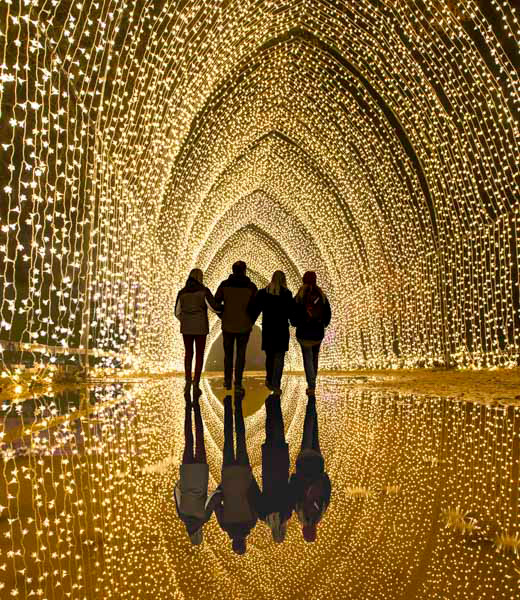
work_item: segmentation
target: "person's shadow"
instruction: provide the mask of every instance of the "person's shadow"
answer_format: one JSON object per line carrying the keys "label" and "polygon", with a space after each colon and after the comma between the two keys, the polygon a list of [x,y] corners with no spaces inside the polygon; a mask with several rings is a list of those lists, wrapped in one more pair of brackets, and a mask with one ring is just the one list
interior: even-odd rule
{"label": "person's shadow", "polygon": [[238,554],[245,554],[247,547],[246,541],[248,535],[257,523],[260,491],[251,469],[246,445],[245,426],[242,408],[243,395],[235,395],[235,413],[236,451],[234,446],[233,433],[233,412],[231,395],[227,395],[224,399],[224,437],[223,460],[221,483],[218,489],[218,494],[213,500],[215,513],[220,526],[231,538],[233,551]]}
{"label": "person's shadow", "polygon": [[265,442],[262,446],[262,490],[259,515],[261,519],[265,521],[270,528],[275,542],[280,543],[284,541],[287,529],[287,523],[292,513],[292,503],[289,485],[289,471],[290,467],[289,448],[285,440],[284,425],[279,395],[269,395],[265,402],[266,414],[266,420],[265,424],[266,436]]}
{"label": "person's shadow", "polygon": [[309,542],[315,542],[317,534],[317,526],[328,507],[331,495],[331,484],[328,474],[324,471],[325,466],[319,443],[318,422],[318,417],[316,409],[316,400],[314,396],[308,397],[304,423],[301,448],[296,460],[295,472],[291,476],[289,484],[296,514],[302,526],[302,531],[304,539]]}

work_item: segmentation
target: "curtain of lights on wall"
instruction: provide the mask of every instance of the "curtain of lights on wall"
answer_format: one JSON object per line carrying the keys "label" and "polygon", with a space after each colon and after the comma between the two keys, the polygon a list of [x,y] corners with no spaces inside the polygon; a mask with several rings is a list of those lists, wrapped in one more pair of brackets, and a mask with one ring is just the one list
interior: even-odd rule
{"label": "curtain of lights on wall", "polygon": [[[517,365],[520,352],[519,280],[517,251],[520,222],[518,171],[518,18],[512,3],[505,0],[357,0],[321,2],[166,0],[114,1],[0,0],[0,340],[4,354],[23,343],[38,365],[61,360],[76,365],[90,356],[91,364],[165,370],[180,368],[181,345],[173,310],[176,294],[191,267],[203,268],[208,286],[215,288],[237,258],[245,259],[257,284],[265,285],[274,269],[283,268],[295,292],[306,269],[315,269],[335,313],[323,349],[323,368],[455,365]],[[214,322],[210,339],[217,339],[218,322]]]}

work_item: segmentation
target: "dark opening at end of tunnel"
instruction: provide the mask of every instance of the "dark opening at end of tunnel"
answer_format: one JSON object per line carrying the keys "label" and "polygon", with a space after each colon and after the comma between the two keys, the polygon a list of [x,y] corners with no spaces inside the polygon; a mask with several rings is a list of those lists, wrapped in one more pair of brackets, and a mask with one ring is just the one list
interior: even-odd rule
{"label": "dark opening at end of tunnel", "polygon": [[[265,365],[265,355],[261,348],[261,330],[256,324],[252,330],[247,347],[245,371],[258,371],[264,369]],[[211,372],[223,372],[224,368],[224,355],[222,334],[221,332],[212,345],[208,352],[205,366],[205,370]]]}

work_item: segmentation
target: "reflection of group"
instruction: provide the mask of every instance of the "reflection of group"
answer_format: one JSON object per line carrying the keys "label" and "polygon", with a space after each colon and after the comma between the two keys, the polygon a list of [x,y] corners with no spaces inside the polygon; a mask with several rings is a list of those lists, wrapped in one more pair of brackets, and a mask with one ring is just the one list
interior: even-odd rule
{"label": "reflection of group", "polygon": [[[331,484],[324,467],[318,436],[318,422],[314,395],[308,397],[300,451],[297,455],[294,474],[290,475],[289,447],[285,440],[284,426],[279,394],[271,394],[266,400],[266,438],[262,448],[262,491],[258,485],[251,467],[247,451],[245,426],[242,408],[244,394],[235,394],[234,404],[230,394],[224,398],[224,441],[221,483],[208,499],[208,468],[204,444],[204,432],[199,402],[200,394],[193,396],[193,403],[189,392],[185,392],[185,447],[180,468],[180,477],[175,487],[174,497],[179,517],[183,522],[192,544],[201,544],[203,527],[214,511],[221,529],[231,538],[233,551],[238,554],[245,554],[247,537],[260,518],[271,529],[274,542],[281,543],[285,539],[288,521],[294,511],[301,525],[304,539],[309,542],[315,541],[317,525],[328,507],[331,493]],[[192,427],[192,408],[195,418],[195,453]],[[233,438],[233,420],[236,439],[236,445]]]}
{"label": "reflection of group", "polygon": [[[307,383],[307,394],[312,397],[315,393],[319,352],[326,328],[331,320],[330,305],[326,296],[317,284],[316,274],[312,271],[304,273],[302,285],[294,298],[287,287],[285,274],[281,271],[276,271],[267,287],[259,291],[246,274],[246,263],[239,261],[232,266],[232,273],[218,288],[215,297],[203,284],[203,272],[199,269],[192,270],[184,288],[179,292],[176,303],[175,313],[180,322],[185,348],[185,363],[186,391],[190,391],[192,386],[195,396],[200,394],[200,383],[206,339],[209,332],[208,306],[221,318],[224,353],[224,388],[231,391],[233,380],[233,360],[236,347],[236,358],[234,366],[234,384],[236,393],[243,393],[242,380],[245,363],[246,349],[252,327],[262,313],[262,347],[266,355],[266,385],[271,392],[280,396],[285,354],[289,348],[289,325],[296,327],[296,336],[301,348]],[[192,378],[194,347],[195,345],[195,371]]]}

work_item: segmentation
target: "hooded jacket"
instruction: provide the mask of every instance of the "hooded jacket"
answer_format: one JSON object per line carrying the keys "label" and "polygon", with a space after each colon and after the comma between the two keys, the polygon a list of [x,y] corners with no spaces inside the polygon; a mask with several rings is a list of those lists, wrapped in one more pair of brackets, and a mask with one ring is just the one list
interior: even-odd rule
{"label": "hooded jacket", "polygon": [[208,311],[207,313],[208,306],[219,315],[221,308],[213,296],[210,290],[196,280],[190,277],[187,282],[185,287],[179,292],[176,302],[175,315],[180,321],[181,329],[181,333],[187,335],[207,335],[209,332]]}
{"label": "hooded jacket", "polygon": [[222,331],[230,333],[246,333],[252,330],[253,322],[250,315],[250,309],[251,303],[257,292],[257,286],[245,275],[238,275],[232,274],[224,281],[220,285],[215,295],[215,299],[219,304],[223,303],[222,322]]}

